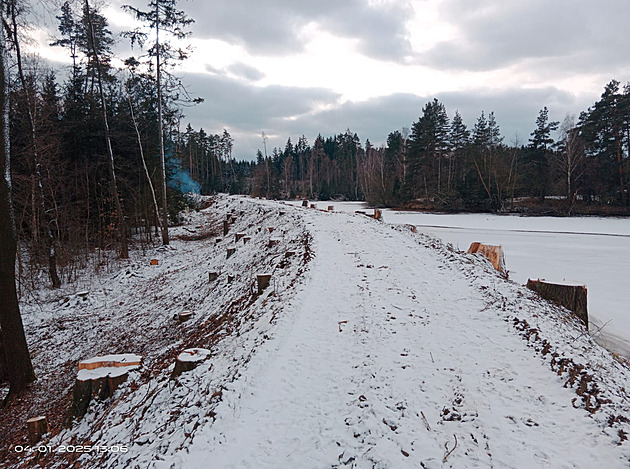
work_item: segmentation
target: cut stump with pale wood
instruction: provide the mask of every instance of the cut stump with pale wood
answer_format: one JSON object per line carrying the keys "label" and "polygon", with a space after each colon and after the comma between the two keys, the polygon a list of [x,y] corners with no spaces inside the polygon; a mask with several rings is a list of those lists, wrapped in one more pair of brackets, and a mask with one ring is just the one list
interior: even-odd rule
{"label": "cut stump with pale wood", "polygon": [[193,370],[196,366],[206,360],[211,355],[211,351],[203,348],[193,348],[189,349],[186,349],[177,356],[173,371],[171,375],[171,379],[175,379],[183,373]]}
{"label": "cut stump with pale wood", "polygon": [[130,371],[137,369],[141,364],[141,357],[134,354],[119,354],[96,357],[80,362],[73,392],[72,414],[80,419],[86,414],[90,403],[93,399],[102,400],[110,398],[118,387],[125,382]]}
{"label": "cut stump with pale wood", "polygon": [[27,425],[29,437],[29,441],[32,446],[39,441],[44,434],[48,433],[48,424],[46,416],[37,416],[39,417],[34,417],[27,420]]}
{"label": "cut stump with pale wood", "polygon": [[505,261],[502,246],[488,245],[477,242],[473,242],[466,253],[473,254],[480,253],[489,260],[496,270],[507,276],[505,265]]}

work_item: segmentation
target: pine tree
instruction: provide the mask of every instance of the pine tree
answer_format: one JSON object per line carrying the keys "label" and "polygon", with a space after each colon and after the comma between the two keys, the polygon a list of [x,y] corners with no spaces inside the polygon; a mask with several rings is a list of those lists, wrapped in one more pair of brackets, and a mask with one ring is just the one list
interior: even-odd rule
{"label": "pine tree", "polygon": [[[164,134],[164,127],[165,83],[164,78],[173,80],[167,69],[176,61],[185,59],[188,53],[181,49],[174,49],[171,44],[162,38],[161,33],[167,33],[178,39],[182,39],[190,35],[185,29],[195,21],[187,17],[183,11],[177,9],[178,0],[149,0],[148,10],[144,11],[126,4],[124,8],[134,14],[137,19],[146,23],[150,30],[155,32],[155,38],[148,51],[150,57],[155,59],[155,73],[157,93],[158,123],[162,187],[162,222],[164,229],[162,233],[163,245],[169,244],[168,223],[167,180]],[[127,33],[133,45],[138,42],[142,46],[148,38],[148,34],[140,30],[135,30]],[[181,86],[180,82],[175,83]]]}
{"label": "pine tree", "polygon": [[531,133],[530,144],[530,150],[527,155],[526,161],[529,166],[532,177],[532,185],[535,189],[541,202],[543,203],[547,194],[550,181],[549,172],[549,162],[550,150],[555,140],[551,136],[551,132],[557,130],[559,122],[553,121],[549,121],[547,107],[544,107],[539,113],[536,123],[536,129]]}

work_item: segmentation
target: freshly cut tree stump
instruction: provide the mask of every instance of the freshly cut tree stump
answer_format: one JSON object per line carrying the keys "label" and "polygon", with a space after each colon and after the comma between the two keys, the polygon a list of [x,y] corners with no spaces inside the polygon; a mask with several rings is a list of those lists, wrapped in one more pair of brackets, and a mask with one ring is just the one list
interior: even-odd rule
{"label": "freshly cut tree stump", "polygon": [[179,323],[182,323],[187,321],[193,317],[194,313],[191,311],[186,310],[176,314],[176,318]]}
{"label": "freshly cut tree stump", "polygon": [[235,236],[235,242],[237,242],[247,234],[245,233],[236,233]]}
{"label": "freshly cut tree stump", "polygon": [[154,266],[159,264],[159,261],[156,259],[151,259],[149,264]]}
{"label": "freshly cut tree stump", "polygon": [[332,206],[328,206],[327,209],[327,210],[331,212],[334,211],[334,206],[330,205]]}
{"label": "freshly cut tree stump", "polygon": [[207,359],[211,355],[211,351],[203,348],[190,348],[192,349],[187,349],[180,353],[176,359],[175,366],[171,375],[171,379],[175,379],[183,373],[193,370],[197,365]]}
{"label": "freshly cut tree stump", "polygon": [[228,220],[224,220],[223,223],[223,235],[226,236],[227,236],[229,229],[229,224]]}
{"label": "freshly cut tree stump", "polygon": [[38,416],[27,420],[27,425],[29,437],[29,441],[32,446],[41,439],[41,436],[48,432],[48,427],[47,418],[44,416]]}
{"label": "freshly cut tree stump", "polygon": [[316,209],[316,204],[310,204],[310,208],[312,209]]}
{"label": "freshly cut tree stump", "polygon": [[213,282],[213,281],[217,280],[218,276],[218,272],[212,271],[214,272],[209,272],[209,282]]}
{"label": "freshly cut tree stump", "polygon": [[502,246],[487,245],[477,242],[471,244],[467,253],[471,254],[480,253],[482,254],[489,260],[496,270],[504,274],[506,274],[504,255],[503,251]]}
{"label": "freshly cut tree stump", "polygon": [[119,355],[109,355],[85,360],[79,363],[79,369],[74,388],[72,410],[73,415],[80,418],[84,416],[92,399],[104,400],[112,396],[114,392],[127,378],[129,372],[139,367],[141,363],[141,357],[134,354],[123,354]]}
{"label": "freshly cut tree stump", "polygon": [[229,259],[236,251],[236,248],[227,248],[227,257],[225,258]]}
{"label": "freshly cut tree stump", "polygon": [[382,211],[379,209],[374,209],[374,211],[373,218],[376,220],[382,220]]}
{"label": "freshly cut tree stump", "polygon": [[269,286],[272,275],[270,274],[258,274],[257,277],[257,291],[258,295],[261,295],[265,289]]}
{"label": "freshly cut tree stump", "polygon": [[588,330],[587,289],[585,285],[566,283],[553,283],[542,279],[534,280],[529,279],[526,286],[537,293],[543,298],[562,306],[574,313],[584,324]]}
{"label": "freshly cut tree stump", "polygon": [[302,201],[302,207],[308,207],[309,205],[309,201],[305,199],[305,200]]}
{"label": "freshly cut tree stump", "polygon": [[417,233],[417,229],[415,225],[409,224],[404,225],[409,228],[411,232],[416,233]]}
{"label": "freshly cut tree stump", "polygon": [[273,227],[268,227],[269,233],[272,233],[273,232],[275,228]]}
{"label": "freshly cut tree stump", "polygon": [[137,367],[141,365],[141,356],[133,354],[115,354],[97,357],[96,357],[79,362],[78,366],[78,370],[93,370],[101,368],[112,368]]}

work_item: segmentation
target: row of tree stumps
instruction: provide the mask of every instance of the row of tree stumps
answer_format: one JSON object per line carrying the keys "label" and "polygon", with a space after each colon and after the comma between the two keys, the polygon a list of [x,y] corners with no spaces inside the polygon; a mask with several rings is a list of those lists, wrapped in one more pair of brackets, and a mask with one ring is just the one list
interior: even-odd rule
{"label": "row of tree stumps", "polygon": [[[587,302],[587,289],[585,285],[572,283],[556,283],[541,279],[534,280],[528,279],[526,287],[535,292],[543,298],[563,307],[572,312],[585,326],[588,331],[589,326]],[[472,254],[479,253],[488,259],[495,269],[501,273],[507,278],[508,272],[505,265],[505,261],[502,246],[488,245],[474,241],[471,245],[467,253]]]}
{"label": "row of tree stumps", "polygon": [[[87,413],[90,403],[95,400],[102,401],[112,397],[115,391],[127,380],[129,373],[141,367],[143,357],[133,354],[118,354],[95,357],[80,362],[73,392],[73,397],[71,413],[73,417],[81,418]],[[170,378],[175,380],[184,373],[192,370],[211,356],[211,351],[203,348],[192,348],[183,350],[177,357]],[[27,420],[27,427],[31,444],[38,442],[49,430],[46,416],[38,416]],[[270,285],[273,275],[269,273],[261,273],[256,276],[257,287],[256,293],[261,296]],[[238,218],[232,211],[223,221],[223,233],[224,239],[229,234],[230,226]],[[187,310],[174,314],[174,318],[179,324],[192,319],[194,312]],[[242,240],[244,245],[251,241],[252,237],[243,232],[239,232],[234,235],[235,244]],[[219,277],[219,272],[210,271],[207,276],[210,283],[215,282]],[[236,247],[227,247],[226,258],[229,259],[236,251]],[[271,248],[281,241],[276,238],[270,238],[267,245]],[[286,258],[294,255],[296,251],[287,251]],[[230,284],[234,279],[234,275],[228,275],[227,280]],[[158,259],[151,259],[151,265],[158,265]],[[270,235],[274,232],[275,227],[267,227]],[[214,243],[219,244],[223,238],[216,238]],[[286,212],[280,211],[278,215],[282,216]]]}

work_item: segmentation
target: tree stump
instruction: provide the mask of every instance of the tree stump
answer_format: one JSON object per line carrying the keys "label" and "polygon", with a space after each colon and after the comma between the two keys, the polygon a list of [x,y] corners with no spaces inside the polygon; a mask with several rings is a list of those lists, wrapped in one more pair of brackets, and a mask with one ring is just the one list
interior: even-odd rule
{"label": "tree stump", "polygon": [[94,399],[104,400],[112,396],[114,392],[127,378],[129,372],[139,367],[141,363],[141,357],[133,354],[124,354],[120,355],[109,355],[85,360],[79,363],[79,370],[75,383],[73,394],[72,413],[79,418],[83,417],[87,411],[90,402]]}
{"label": "tree stump", "polygon": [[217,280],[218,276],[218,272],[212,271],[214,272],[209,272],[209,282],[213,282],[213,281]]}
{"label": "tree stump", "polygon": [[269,286],[272,275],[270,274],[258,274],[257,277],[257,291],[258,295],[261,295],[265,289]]}
{"label": "tree stump", "polygon": [[222,238],[216,238],[215,240],[215,244],[219,244],[222,240]]}
{"label": "tree stump", "polygon": [[183,373],[193,370],[197,365],[207,359],[211,354],[210,350],[199,348],[193,348],[189,349],[186,349],[177,356],[173,371],[171,375],[171,379],[175,379]]}
{"label": "tree stump", "polygon": [[327,207],[327,210],[331,212],[334,211],[334,206],[331,205]]}
{"label": "tree stump", "polygon": [[227,219],[223,221],[223,235],[226,236],[227,236],[229,229],[229,223]]}
{"label": "tree stump", "polygon": [[178,323],[182,323],[187,321],[193,317],[194,313],[191,311],[185,310],[175,315],[178,322]]}
{"label": "tree stump", "polygon": [[276,238],[270,238],[268,242],[268,247],[270,248],[274,246],[279,243],[280,240]]}
{"label": "tree stump", "polygon": [[310,208],[312,209],[316,209],[316,204],[310,204]]}
{"label": "tree stump", "polygon": [[45,416],[38,416],[27,420],[27,425],[29,437],[29,441],[32,446],[41,439],[41,436],[48,432],[48,425],[47,420]]}
{"label": "tree stump", "polygon": [[496,270],[506,275],[504,254],[501,246],[486,245],[478,242],[475,242],[471,244],[467,253],[471,254],[480,253],[483,255],[489,260]]}
{"label": "tree stump", "polygon": [[305,200],[302,201],[302,207],[308,207],[309,205],[309,201],[305,199]]}
{"label": "tree stump", "polygon": [[243,238],[243,244],[247,244],[247,242],[251,240],[251,237],[246,236],[244,237]]}
{"label": "tree stump", "polygon": [[228,284],[231,284],[233,281],[235,277],[233,275],[229,275],[228,274],[227,279]]}
{"label": "tree stump", "polygon": [[246,233],[236,233],[235,236],[235,242],[237,242],[242,238],[244,237]]}
{"label": "tree stump", "polygon": [[159,261],[156,259],[151,259],[150,261],[150,265],[154,266],[159,264]]}
{"label": "tree stump", "polygon": [[379,209],[374,209],[374,213],[373,218],[376,220],[382,220],[382,211]]}
{"label": "tree stump", "polygon": [[225,258],[229,259],[236,251],[236,248],[227,248],[227,257]]}
{"label": "tree stump", "polygon": [[566,283],[554,283],[539,279],[535,280],[529,279],[526,286],[537,293],[543,298],[564,307],[569,310],[582,321],[588,331],[587,289],[585,285]]}
{"label": "tree stump", "polygon": [[275,228],[273,227],[268,227],[269,233],[272,233],[273,232]]}

